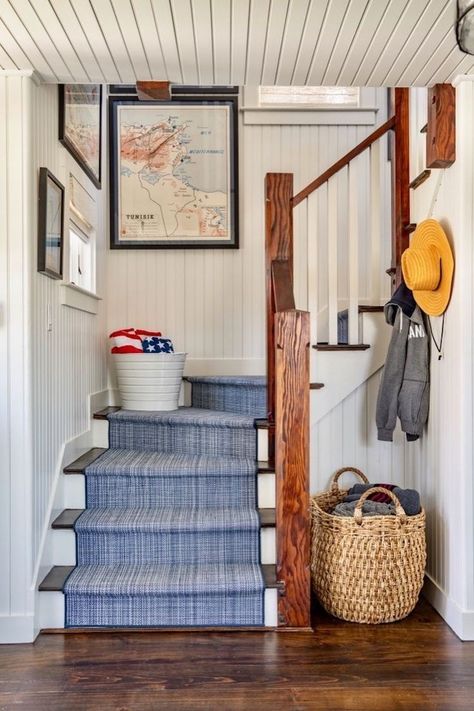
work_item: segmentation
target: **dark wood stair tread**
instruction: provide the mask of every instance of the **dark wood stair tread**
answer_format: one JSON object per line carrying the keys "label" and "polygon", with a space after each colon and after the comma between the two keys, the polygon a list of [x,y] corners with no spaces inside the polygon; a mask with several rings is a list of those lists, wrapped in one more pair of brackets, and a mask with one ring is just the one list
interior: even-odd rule
{"label": "dark wood stair tread", "polygon": [[384,306],[382,305],[359,305],[358,309],[359,313],[380,313],[384,311]]}
{"label": "dark wood stair tread", "polygon": [[[44,592],[62,592],[67,579],[76,566],[53,566],[40,584],[38,590]],[[264,582],[266,588],[280,588],[281,586],[277,580],[275,564],[265,564],[260,566],[262,571]]]}
{"label": "dark wood stair tread", "polygon": [[319,343],[312,346],[313,349],[320,351],[364,351],[370,348],[370,344],[335,344]]}
{"label": "dark wood stair tread", "polygon": [[65,474],[74,474],[83,473],[85,469],[107,450],[104,448],[96,447],[89,450],[82,455],[77,459],[68,465],[63,470]]}
{"label": "dark wood stair tread", "polygon": [[310,383],[310,389],[313,390],[318,390],[323,388],[324,386],[324,384],[315,382],[316,383]]}
{"label": "dark wood stair tread", "polygon": [[272,430],[276,427],[274,422],[270,422],[267,418],[260,418],[255,420],[255,425],[257,429],[263,429]]}
{"label": "dark wood stair tread", "polygon": [[83,512],[83,509],[64,509],[54,520],[51,525],[52,529],[73,529],[76,522],[79,517]]}
{"label": "dark wood stair tread", "polygon": [[[84,509],[64,509],[54,520],[51,525],[53,529],[70,530],[74,529],[74,525],[81,514],[83,513]],[[275,508],[260,508],[258,510],[260,521],[261,528],[271,527],[275,526]]]}
{"label": "dark wood stair tread", "polygon": [[107,420],[108,416],[109,415],[121,410],[121,407],[115,406],[109,406],[107,407],[94,413],[93,415],[93,419],[103,420]]}
{"label": "dark wood stair tread", "polygon": [[53,566],[38,587],[39,591],[56,592],[62,592],[66,581],[70,574],[74,570],[75,566]]}
{"label": "dark wood stair tread", "polygon": [[260,520],[260,524],[262,528],[270,527],[274,527],[276,519],[275,518],[276,514],[274,508],[259,508],[258,511]]}

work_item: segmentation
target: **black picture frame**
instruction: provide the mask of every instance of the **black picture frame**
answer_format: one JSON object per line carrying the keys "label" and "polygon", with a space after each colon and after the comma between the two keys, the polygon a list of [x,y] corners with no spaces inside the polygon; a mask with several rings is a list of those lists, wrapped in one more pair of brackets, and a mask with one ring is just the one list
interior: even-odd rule
{"label": "black picture frame", "polygon": [[[101,189],[102,161],[102,100],[103,90],[101,84],[89,84],[85,85],[77,84],[58,84],[59,128],[59,141],[69,152],[92,182],[96,188]],[[66,106],[68,87],[74,87],[74,91],[85,94],[95,91],[98,93],[98,101],[91,102],[90,105],[96,107],[98,123],[98,135],[96,135],[96,139],[98,146],[98,170],[95,170],[93,166],[88,162],[78,143],[73,140],[71,133],[71,127],[67,125]]]}
{"label": "black picture frame", "polygon": [[59,280],[63,278],[64,227],[64,187],[56,177],[45,167],[41,167],[39,171],[38,206],[38,242],[37,271],[51,278]]}
{"label": "black picture frame", "polygon": [[[239,220],[238,193],[239,179],[238,156],[238,96],[232,93],[202,95],[183,92],[169,101],[139,101],[137,97],[132,95],[108,95],[109,143],[110,205],[110,249],[237,249],[239,245]],[[176,112],[180,106],[185,107],[199,105],[205,107],[228,106],[229,128],[228,132],[229,144],[227,148],[229,164],[228,218],[227,223],[230,229],[230,237],[222,240],[210,239],[194,239],[148,240],[144,241],[119,239],[119,231],[121,230],[119,209],[120,199],[120,189],[118,157],[118,108],[122,106],[143,107],[155,106],[161,108],[169,106]]]}

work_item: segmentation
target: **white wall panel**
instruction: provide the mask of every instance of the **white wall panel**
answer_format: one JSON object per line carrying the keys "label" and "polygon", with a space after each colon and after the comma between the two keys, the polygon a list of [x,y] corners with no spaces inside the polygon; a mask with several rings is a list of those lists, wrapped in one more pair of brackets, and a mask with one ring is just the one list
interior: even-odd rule
{"label": "white wall panel", "polygon": [[[47,167],[65,185],[72,160],[58,141],[58,117],[57,86],[37,86],[30,76],[16,74],[0,76],[0,343],[0,450],[2,454],[0,461],[0,561],[3,582],[0,586],[0,641],[32,641],[34,633],[34,604],[35,572],[38,564],[42,535],[48,524],[54,486],[64,444],[90,428],[89,395],[106,387],[104,320],[102,315],[96,316],[61,305],[60,299],[62,283],[37,273],[37,198],[39,166]],[[104,289],[103,273],[104,227],[100,221],[97,234],[99,244],[98,277],[99,289]],[[48,320],[52,322],[52,330],[48,332]],[[104,194],[96,192],[99,202]]]}
{"label": "white wall panel", "polygon": [[[51,494],[64,443],[89,429],[90,423],[88,395],[106,388],[104,324],[100,306],[98,316],[61,305],[62,284],[33,270],[33,364],[34,460],[33,565],[35,565]],[[66,187],[72,159],[58,141],[58,103],[56,86],[35,87],[33,98],[33,143],[34,149],[32,166],[35,194],[37,187],[38,168],[45,165]],[[98,229],[97,238],[99,245],[97,282],[99,294],[104,291],[103,264],[101,257],[105,240],[102,208]],[[105,190],[97,191],[84,175],[85,185],[103,208]],[[47,318],[48,308],[52,315],[52,332],[47,331]],[[30,208],[36,225],[36,200]],[[107,184],[106,165],[102,183]],[[37,242],[33,239],[35,251]]]}
{"label": "white wall panel", "polygon": [[[472,246],[474,175],[472,124],[474,116],[474,84],[470,81],[462,81],[457,88],[457,157],[453,166],[445,170],[432,170],[430,178],[412,193],[411,221],[418,223],[429,216],[440,220],[454,248],[456,266],[452,298],[446,314],[443,358],[439,361],[437,351],[432,346],[430,414],[426,433],[419,442],[407,446],[405,451],[407,482],[421,492],[427,515],[428,565],[430,598],[459,635],[466,639],[473,639],[474,601],[473,550],[474,532],[473,501],[473,332],[474,309],[473,301],[474,255]],[[413,172],[423,170],[425,135],[418,132],[426,120],[426,90],[413,90],[411,94],[411,160]],[[441,329],[441,318],[432,318],[432,328],[439,343]]]}
{"label": "white wall panel", "polygon": [[[406,482],[406,475],[404,455],[405,446],[404,437],[399,429],[394,433],[394,443],[378,442],[375,420],[376,403],[381,374],[379,370],[317,423],[312,425],[310,440],[310,465],[311,469],[310,490],[313,495],[327,489],[332,476],[339,468],[353,466],[362,470],[372,482],[393,483],[404,486]],[[318,390],[311,392],[311,409],[316,412],[318,405]],[[342,480],[342,484],[355,482],[355,478],[349,474]]]}

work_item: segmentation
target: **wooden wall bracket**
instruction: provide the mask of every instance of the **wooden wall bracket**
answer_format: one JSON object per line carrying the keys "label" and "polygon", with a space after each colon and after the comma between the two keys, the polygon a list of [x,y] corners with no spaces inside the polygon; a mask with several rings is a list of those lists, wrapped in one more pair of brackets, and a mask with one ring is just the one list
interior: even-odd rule
{"label": "wooden wall bracket", "polygon": [[455,132],[456,114],[455,103],[456,99],[455,88],[450,84],[438,84],[428,89],[428,113],[426,153],[426,160],[427,168],[447,168],[455,162],[456,154],[456,136]]}
{"label": "wooden wall bracket", "polygon": [[137,95],[139,100],[144,101],[167,101],[171,100],[171,83],[168,81],[137,81],[136,84]]}
{"label": "wooden wall bracket", "polygon": [[429,178],[431,174],[431,170],[425,169],[415,178],[411,181],[410,186],[411,189],[416,189],[421,185]]}

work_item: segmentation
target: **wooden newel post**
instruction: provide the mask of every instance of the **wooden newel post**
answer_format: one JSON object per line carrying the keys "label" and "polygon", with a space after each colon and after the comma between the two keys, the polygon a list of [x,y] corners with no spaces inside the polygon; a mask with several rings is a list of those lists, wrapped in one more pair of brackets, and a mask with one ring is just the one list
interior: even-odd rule
{"label": "wooden newel post", "polygon": [[277,560],[277,578],[284,584],[278,607],[280,625],[292,627],[310,627],[310,571],[309,566],[310,546],[309,483],[309,365],[310,321],[308,312],[293,310],[279,312],[275,314],[275,356],[276,396],[275,443]]}
{"label": "wooden newel post", "polygon": [[[293,217],[291,203],[293,195],[293,175],[282,173],[268,173],[265,178],[265,257],[266,279],[266,319],[267,341],[267,417],[272,424],[275,419],[275,349],[274,326],[275,303],[273,295],[272,276],[272,262],[276,260],[287,260],[292,274],[293,266]],[[273,462],[274,446],[274,433],[270,427],[269,432],[269,458]]]}

